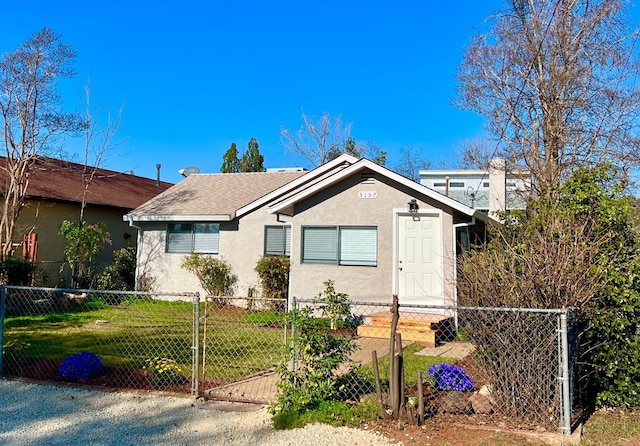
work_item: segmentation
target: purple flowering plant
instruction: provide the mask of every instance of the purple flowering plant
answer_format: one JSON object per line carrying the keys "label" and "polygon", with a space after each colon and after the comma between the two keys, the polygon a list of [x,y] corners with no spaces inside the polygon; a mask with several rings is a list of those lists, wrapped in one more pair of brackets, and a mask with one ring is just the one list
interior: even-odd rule
{"label": "purple flowering plant", "polygon": [[435,385],[437,389],[446,391],[450,390],[466,392],[465,391],[474,391],[474,385],[467,373],[460,367],[452,364],[442,363],[440,364],[434,364],[429,367],[428,374],[435,379]]}
{"label": "purple flowering plant", "polygon": [[69,381],[84,380],[92,376],[96,376],[103,372],[103,365],[100,356],[89,352],[81,352],[83,353],[74,354],[66,358],[59,367],[57,374],[58,377]]}

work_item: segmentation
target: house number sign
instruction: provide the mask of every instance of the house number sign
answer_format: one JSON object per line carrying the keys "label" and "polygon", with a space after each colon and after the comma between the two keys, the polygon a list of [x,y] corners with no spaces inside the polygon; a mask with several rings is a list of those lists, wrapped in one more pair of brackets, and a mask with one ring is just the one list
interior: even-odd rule
{"label": "house number sign", "polygon": [[377,197],[377,192],[375,191],[359,191],[358,193],[358,197],[361,199],[376,199]]}

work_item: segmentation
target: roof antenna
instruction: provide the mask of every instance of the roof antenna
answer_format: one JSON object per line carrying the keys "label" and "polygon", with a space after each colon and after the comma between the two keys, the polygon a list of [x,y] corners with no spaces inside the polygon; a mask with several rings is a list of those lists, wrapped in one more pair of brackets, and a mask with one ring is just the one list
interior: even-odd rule
{"label": "roof antenna", "polygon": [[160,180],[161,164],[157,163],[159,164],[156,164],[157,174],[156,186],[159,187],[160,185]]}

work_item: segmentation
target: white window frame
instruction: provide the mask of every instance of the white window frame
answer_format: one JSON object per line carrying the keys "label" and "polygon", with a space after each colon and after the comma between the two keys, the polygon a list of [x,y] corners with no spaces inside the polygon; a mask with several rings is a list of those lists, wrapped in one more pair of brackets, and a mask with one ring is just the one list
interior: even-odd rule
{"label": "white window frame", "polygon": [[[376,267],[378,250],[377,226],[303,226],[301,233],[301,263],[310,264],[330,264],[344,266],[361,266]],[[315,246],[309,246],[309,233],[317,230],[318,235],[323,232],[322,236],[313,241]],[[309,255],[310,247],[318,250],[317,255]],[[373,247],[366,246],[373,241]],[[358,249],[363,251],[358,253]]]}

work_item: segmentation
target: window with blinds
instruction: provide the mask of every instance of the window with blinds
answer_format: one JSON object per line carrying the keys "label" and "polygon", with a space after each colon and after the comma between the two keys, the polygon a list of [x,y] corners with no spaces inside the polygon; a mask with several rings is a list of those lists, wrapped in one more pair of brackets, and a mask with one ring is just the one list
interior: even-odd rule
{"label": "window with blinds", "polygon": [[291,238],[291,226],[265,226],[265,238],[264,255],[281,255],[290,256]]}
{"label": "window with blinds", "polygon": [[219,224],[203,223],[189,224],[180,223],[176,224],[167,224],[166,253],[191,253],[193,252],[200,253],[219,254]]}
{"label": "window with blinds", "polygon": [[325,226],[321,227],[302,227],[302,263],[312,263],[360,266],[377,266],[377,227],[332,226]]}

